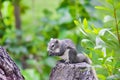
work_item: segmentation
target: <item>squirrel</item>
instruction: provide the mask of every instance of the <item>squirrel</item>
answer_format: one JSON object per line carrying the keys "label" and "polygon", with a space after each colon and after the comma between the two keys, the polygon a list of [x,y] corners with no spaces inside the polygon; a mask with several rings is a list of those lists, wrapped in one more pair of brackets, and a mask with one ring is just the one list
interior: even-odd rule
{"label": "squirrel", "polygon": [[[51,38],[49,43],[48,44],[47,51],[48,51],[50,56],[59,56],[62,60],[60,61],[64,61],[66,63],[80,63],[84,62],[90,64],[91,66],[92,62],[87,56],[87,55],[80,53],[81,54],[77,54],[77,50],[73,42],[69,39],[62,39],[64,40],[55,39]],[[94,74],[95,80],[98,80],[96,73],[94,68],[92,66],[92,73]]]}
{"label": "squirrel", "polygon": [[85,62],[89,64],[91,64],[92,63],[90,59],[84,54],[79,53],[81,54],[77,54],[77,50],[74,44],[70,39],[66,39],[62,40],[56,39],[51,38],[49,43],[48,44],[47,51],[48,51],[50,56],[59,56],[62,60],[60,61],[64,61],[66,63],[78,63]]}

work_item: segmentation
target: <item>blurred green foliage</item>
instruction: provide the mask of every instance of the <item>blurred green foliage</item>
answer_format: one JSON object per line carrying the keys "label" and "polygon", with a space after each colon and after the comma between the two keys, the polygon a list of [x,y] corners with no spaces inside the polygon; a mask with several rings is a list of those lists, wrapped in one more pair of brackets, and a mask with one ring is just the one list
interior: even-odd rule
{"label": "blurred green foliage", "polygon": [[[50,38],[58,38],[60,39],[69,38],[73,40],[79,52],[82,52],[88,54],[90,58],[91,58],[93,62],[93,66],[96,68],[97,74],[100,80],[119,80],[120,78],[120,62],[119,64],[120,56],[120,37],[119,30],[120,22],[120,0],[53,0],[29,0],[31,1],[25,0],[20,0],[15,4],[19,4],[20,10],[21,25],[21,29],[20,30],[16,29],[15,24],[14,6],[13,5],[14,0],[0,0],[0,45],[5,46],[8,50],[12,58],[14,59],[21,69],[21,71],[24,76],[26,80],[48,80],[51,68],[55,66],[55,64],[58,59],[57,59],[53,57],[49,57],[46,48]],[[21,38],[16,37],[21,35]]]}

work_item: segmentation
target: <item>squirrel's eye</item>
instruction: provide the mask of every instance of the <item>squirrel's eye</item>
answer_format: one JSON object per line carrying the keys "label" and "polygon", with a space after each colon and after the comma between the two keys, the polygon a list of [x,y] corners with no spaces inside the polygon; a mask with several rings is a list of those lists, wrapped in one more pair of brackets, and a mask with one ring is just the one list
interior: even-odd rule
{"label": "squirrel's eye", "polygon": [[54,46],[54,44],[50,46],[53,48]]}

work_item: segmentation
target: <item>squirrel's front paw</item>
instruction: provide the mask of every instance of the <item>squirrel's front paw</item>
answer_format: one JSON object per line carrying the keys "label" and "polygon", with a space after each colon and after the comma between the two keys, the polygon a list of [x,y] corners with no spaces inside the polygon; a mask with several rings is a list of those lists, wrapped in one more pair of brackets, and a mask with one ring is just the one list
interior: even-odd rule
{"label": "squirrel's front paw", "polygon": [[65,63],[65,61],[63,60],[59,60],[58,63]]}

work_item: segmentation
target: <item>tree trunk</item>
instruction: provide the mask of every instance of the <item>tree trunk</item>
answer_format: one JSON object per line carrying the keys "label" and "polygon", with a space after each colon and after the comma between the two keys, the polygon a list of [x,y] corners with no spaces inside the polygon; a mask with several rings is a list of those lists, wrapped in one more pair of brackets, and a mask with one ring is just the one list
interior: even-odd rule
{"label": "tree trunk", "polygon": [[[13,2],[14,8],[14,12],[15,22],[15,26],[16,28],[20,33],[21,29],[21,24],[20,11],[20,5],[19,7],[20,0],[15,0]],[[20,40],[21,40],[22,37],[21,34],[17,34],[17,39]]]}
{"label": "tree trunk", "polygon": [[0,80],[24,80],[23,76],[21,74],[19,69],[12,59],[10,57],[4,48],[0,46]]}
{"label": "tree trunk", "polygon": [[15,22],[16,29],[20,29],[19,30],[21,29],[21,25],[20,12],[20,8],[19,4],[20,0],[15,1],[17,0],[15,0],[13,3],[14,7],[14,10]]}
{"label": "tree trunk", "polygon": [[98,80],[96,77],[96,73],[95,72],[91,66],[91,65],[88,64],[83,62],[83,63],[69,64],[67,64],[59,62],[57,64],[52,70],[50,74],[50,79],[48,80]]}

